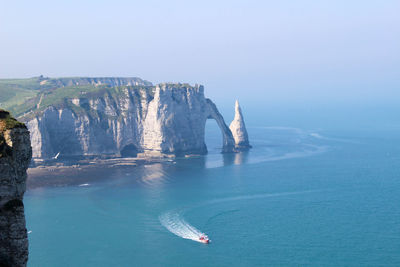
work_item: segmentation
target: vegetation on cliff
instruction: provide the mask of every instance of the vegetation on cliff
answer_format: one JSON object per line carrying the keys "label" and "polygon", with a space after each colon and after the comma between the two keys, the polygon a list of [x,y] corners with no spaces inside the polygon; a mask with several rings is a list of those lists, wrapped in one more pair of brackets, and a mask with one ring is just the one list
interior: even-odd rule
{"label": "vegetation on cliff", "polygon": [[0,158],[11,154],[11,148],[8,146],[4,137],[4,132],[11,129],[16,128],[26,128],[25,124],[18,121],[12,117],[11,116],[9,112],[4,110],[0,109]]}
{"label": "vegetation on cliff", "polygon": [[18,121],[11,116],[9,112],[4,110],[0,109],[0,134],[4,131],[9,129],[16,128],[24,128],[26,127],[25,124]]}
{"label": "vegetation on cliff", "polygon": [[117,87],[130,87],[133,89],[141,87],[147,88],[153,86],[150,82],[137,78],[102,77],[98,78],[80,77],[58,78],[49,78],[41,76],[27,79],[0,79],[0,108],[7,109],[16,117],[35,111],[39,111],[51,105],[63,105],[64,100],[70,98],[80,97],[84,94],[89,94],[88,96],[98,93],[102,94],[106,91],[118,91]]}
{"label": "vegetation on cliff", "polygon": [[[41,76],[28,79],[0,79],[0,108],[4,108],[10,110],[13,116],[26,121],[42,112],[47,108],[51,106],[58,108],[67,108],[77,114],[87,113],[91,118],[96,118],[100,115],[95,111],[84,105],[75,105],[73,101],[77,99],[85,101],[100,98],[113,100],[111,101],[117,104],[122,95],[129,91],[132,96],[132,100],[137,103],[141,100],[143,95],[152,98],[154,95],[155,87],[149,82],[136,78],[109,78],[105,77],[101,78],[74,77],[70,78],[48,78]],[[192,86],[186,83],[166,83],[166,85],[171,85],[175,88],[191,88]]]}

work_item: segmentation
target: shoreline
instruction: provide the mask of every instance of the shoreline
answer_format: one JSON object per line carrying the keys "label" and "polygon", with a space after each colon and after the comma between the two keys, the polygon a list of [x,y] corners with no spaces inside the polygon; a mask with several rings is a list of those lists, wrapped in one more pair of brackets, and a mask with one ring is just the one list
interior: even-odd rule
{"label": "shoreline", "polygon": [[[175,159],[167,158],[110,158],[108,159],[90,159],[53,162],[42,162],[41,165],[29,167],[27,171],[27,190],[45,187],[77,186],[112,179],[112,174],[122,171],[130,171],[142,166],[149,166],[154,164],[171,163],[176,163]],[[97,174],[101,171],[101,175]]]}

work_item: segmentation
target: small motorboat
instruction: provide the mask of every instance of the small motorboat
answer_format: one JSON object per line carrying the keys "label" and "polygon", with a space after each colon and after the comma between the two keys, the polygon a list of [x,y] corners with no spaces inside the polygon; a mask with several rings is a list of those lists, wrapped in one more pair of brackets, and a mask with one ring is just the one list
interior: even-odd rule
{"label": "small motorboat", "polygon": [[202,235],[201,237],[200,235],[199,241],[202,243],[208,244],[210,241],[207,235]]}

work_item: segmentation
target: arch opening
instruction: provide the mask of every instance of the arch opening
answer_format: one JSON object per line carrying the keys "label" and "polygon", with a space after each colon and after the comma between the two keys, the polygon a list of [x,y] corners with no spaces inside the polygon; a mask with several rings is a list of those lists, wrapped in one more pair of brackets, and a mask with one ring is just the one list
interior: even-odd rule
{"label": "arch opening", "polygon": [[206,119],[205,134],[205,144],[209,153],[219,153],[223,150],[223,146],[224,142],[223,143],[224,138],[220,128],[218,124],[215,119],[211,118]]}

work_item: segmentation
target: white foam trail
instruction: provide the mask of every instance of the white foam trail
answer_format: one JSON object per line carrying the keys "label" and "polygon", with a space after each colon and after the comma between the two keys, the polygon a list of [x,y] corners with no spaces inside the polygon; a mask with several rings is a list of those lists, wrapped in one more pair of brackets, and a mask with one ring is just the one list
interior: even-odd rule
{"label": "white foam trail", "polygon": [[79,187],[83,187],[88,186],[91,184],[85,183],[84,184],[80,184]]}
{"label": "white foam trail", "polygon": [[[184,219],[183,215],[183,211],[179,212],[176,210],[171,210],[160,215],[159,219],[162,225],[168,230],[172,233],[176,235],[185,239],[189,239],[198,242],[200,242],[199,238],[205,234],[191,225],[186,221]],[[317,192],[321,190],[308,190],[310,191],[289,192],[260,194],[239,196],[218,199],[212,200],[196,206],[194,208],[225,202],[235,201],[242,200],[249,200],[263,198],[285,196],[303,194]]]}
{"label": "white foam trail", "polygon": [[347,143],[360,144],[359,142],[347,139],[340,138],[336,138],[328,137],[322,135],[318,133],[310,133],[309,135],[314,138],[322,140],[330,141],[341,142]]}
{"label": "white foam trail", "polygon": [[320,139],[324,139],[323,138],[320,134],[316,133],[310,133],[310,136]]}
{"label": "white foam trail", "polygon": [[276,161],[289,159],[307,157],[319,154],[324,152],[328,150],[326,146],[317,146],[309,145],[307,146],[313,148],[309,150],[299,151],[297,151],[285,153],[281,155],[271,156],[259,159],[255,158],[256,159],[249,160],[249,163],[256,163],[263,162]]}
{"label": "white foam trail", "polygon": [[26,232],[29,234],[33,232],[31,231]]}
{"label": "white foam trail", "polygon": [[199,238],[204,234],[193,226],[186,222],[179,212],[173,211],[168,211],[170,212],[163,213],[159,218],[160,221],[162,225],[166,228],[172,233],[176,235],[185,239],[189,239],[195,241],[200,242]]}
{"label": "white foam trail", "polygon": [[[329,150],[327,146],[304,145],[304,147],[309,149],[300,151],[296,151],[284,153],[280,155],[278,154],[274,156],[273,151],[268,155],[260,156],[254,155],[245,162],[248,164],[254,164],[263,162],[267,162],[284,160],[298,158],[308,157],[323,153]],[[223,161],[218,161],[218,159],[215,155],[212,159],[209,155],[208,157],[210,160],[206,162],[206,168],[210,169],[215,168],[223,167],[224,165]],[[267,150],[271,150],[268,147]]]}
{"label": "white foam trail", "polygon": [[302,129],[293,127],[279,126],[257,126],[255,127],[247,127],[250,128],[256,128],[261,129],[276,130],[287,131],[291,131],[295,132],[299,134],[303,134],[305,132]]}

